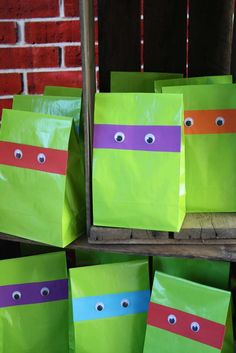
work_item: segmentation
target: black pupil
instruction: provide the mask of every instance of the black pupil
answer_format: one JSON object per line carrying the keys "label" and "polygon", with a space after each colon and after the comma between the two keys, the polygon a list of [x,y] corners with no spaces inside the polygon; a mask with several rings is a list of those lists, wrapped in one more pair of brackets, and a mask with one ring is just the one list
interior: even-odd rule
{"label": "black pupil", "polygon": [[148,137],[147,139],[147,143],[152,143],[153,142],[153,138],[152,137]]}
{"label": "black pupil", "polygon": [[195,332],[199,331],[198,330],[198,327],[196,326],[192,326],[192,330]]}
{"label": "black pupil", "polygon": [[98,305],[97,308],[98,311],[102,311],[103,310],[103,306],[102,305]]}
{"label": "black pupil", "polygon": [[43,290],[42,292],[43,296],[47,296],[49,294],[48,290]]}
{"label": "black pupil", "polygon": [[169,321],[170,324],[174,324],[175,323],[175,319],[174,318],[170,318]]}
{"label": "black pupil", "polygon": [[116,139],[119,143],[120,142],[123,140],[123,137],[120,135],[118,135]]}
{"label": "black pupil", "polygon": [[20,298],[20,296],[17,292],[15,295],[14,293],[14,298],[15,300],[19,300]]}
{"label": "black pupil", "polygon": [[39,159],[42,164],[44,161],[44,157],[40,157]]}
{"label": "black pupil", "polygon": [[193,123],[189,120],[186,121],[186,126],[190,127],[192,124]]}
{"label": "black pupil", "polygon": [[128,303],[127,301],[124,301],[122,304],[123,307],[126,308],[127,308],[129,304]]}
{"label": "black pupil", "polygon": [[19,152],[16,153],[16,158],[19,159],[21,158],[21,153]]}
{"label": "black pupil", "polygon": [[223,122],[220,118],[217,122],[218,127],[219,126],[222,126],[223,124]]}

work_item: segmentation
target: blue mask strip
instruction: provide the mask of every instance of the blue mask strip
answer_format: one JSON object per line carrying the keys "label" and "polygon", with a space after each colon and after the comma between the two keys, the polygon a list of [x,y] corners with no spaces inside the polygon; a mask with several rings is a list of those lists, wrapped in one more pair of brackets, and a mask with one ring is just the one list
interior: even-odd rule
{"label": "blue mask strip", "polygon": [[115,294],[110,294],[98,296],[91,296],[73,299],[73,318],[75,322],[85,321],[109,318],[113,317],[130,315],[140,313],[144,313],[148,311],[148,307],[150,299],[150,290],[142,290],[144,291],[126,292]]}

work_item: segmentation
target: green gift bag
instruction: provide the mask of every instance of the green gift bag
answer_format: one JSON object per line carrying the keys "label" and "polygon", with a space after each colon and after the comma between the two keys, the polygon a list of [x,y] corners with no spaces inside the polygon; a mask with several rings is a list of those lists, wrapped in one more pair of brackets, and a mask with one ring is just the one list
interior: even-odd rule
{"label": "green gift bag", "polygon": [[157,346],[160,353],[169,353],[173,351],[177,353],[215,353],[219,352],[224,353],[234,353],[234,346],[232,324],[232,318],[230,300],[230,292],[206,286],[157,272],[155,276],[149,308],[148,314],[146,335],[143,353],[152,353],[157,351]]}
{"label": "green gift bag", "polygon": [[75,239],[79,234],[84,233],[85,221],[84,189],[83,178],[80,174],[80,167],[81,159],[72,118],[12,110],[4,110],[2,124],[0,132],[0,214],[0,231],[36,241],[60,247],[64,247]]}
{"label": "green gift bag", "polygon": [[217,76],[208,76],[198,77],[182,78],[172,79],[162,80],[158,80],[154,82],[155,92],[157,93],[161,93],[162,91],[162,87],[173,86],[194,85],[215,84],[225,84],[229,83],[230,85],[233,81],[232,80],[232,75],[221,75]]}
{"label": "green gift bag", "polygon": [[209,286],[227,290],[229,287],[230,263],[222,261],[215,261],[203,259],[195,259],[168,257],[160,257],[155,256],[153,259],[153,272],[158,271],[177,277],[179,277]]}
{"label": "green gift bag", "polygon": [[67,353],[69,348],[68,323],[69,316],[68,291],[68,284],[65,254],[62,252],[50,254],[33,256],[22,258],[6,260],[0,261],[0,326],[0,353],[30,353],[34,352],[41,353]]}
{"label": "green gift bag", "polygon": [[182,74],[170,73],[143,72],[111,72],[111,92],[143,92],[150,93],[154,92],[154,81],[161,79],[169,79],[180,78],[184,76]]}
{"label": "green gift bag", "polygon": [[236,85],[225,84],[217,85],[180,86],[176,87],[163,87],[163,93],[180,93],[184,94],[185,112],[186,172],[186,206],[188,212],[236,212],[236,175],[235,171],[236,161],[236,155],[234,151],[236,147]]}
{"label": "green gift bag", "polygon": [[95,106],[94,142],[93,165],[93,213],[95,225],[167,231],[179,231],[185,215],[185,184],[184,151],[181,129],[183,118],[183,104],[181,95],[172,95],[136,93],[100,93],[96,95]]}
{"label": "green gift bag", "polygon": [[150,296],[148,266],[148,261],[132,261],[122,263],[76,268],[70,270],[70,281],[72,293],[73,315],[76,353],[142,353],[146,326],[146,317]]}
{"label": "green gift bag", "polygon": [[82,88],[67,87],[57,86],[45,86],[44,93],[44,95],[49,96],[53,96],[76,97],[81,99],[82,97]]}

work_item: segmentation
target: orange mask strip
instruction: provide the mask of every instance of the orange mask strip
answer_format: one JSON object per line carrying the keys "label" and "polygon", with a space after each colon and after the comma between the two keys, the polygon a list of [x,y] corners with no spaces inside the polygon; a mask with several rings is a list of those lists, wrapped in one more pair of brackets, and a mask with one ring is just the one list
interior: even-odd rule
{"label": "orange mask strip", "polygon": [[219,134],[232,133],[236,133],[236,109],[224,109],[222,110],[193,110],[185,111],[184,116],[185,116],[184,125],[184,131],[186,135],[191,134]]}

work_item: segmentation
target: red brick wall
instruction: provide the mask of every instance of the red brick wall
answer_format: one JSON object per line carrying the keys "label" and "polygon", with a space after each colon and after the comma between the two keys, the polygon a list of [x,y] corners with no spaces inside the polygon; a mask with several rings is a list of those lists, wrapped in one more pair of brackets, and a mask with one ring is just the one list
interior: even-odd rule
{"label": "red brick wall", "polygon": [[[79,0],[0,0],[0,112],[3,107],[10,108],[11,104],[12,95],[17,94],[33,94],[42,93],[45,85],[82,86],[80,34]],[[96,2],[95,4],[95,17],[97,15]]]}

